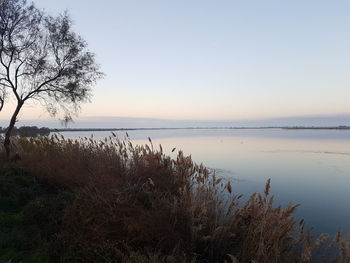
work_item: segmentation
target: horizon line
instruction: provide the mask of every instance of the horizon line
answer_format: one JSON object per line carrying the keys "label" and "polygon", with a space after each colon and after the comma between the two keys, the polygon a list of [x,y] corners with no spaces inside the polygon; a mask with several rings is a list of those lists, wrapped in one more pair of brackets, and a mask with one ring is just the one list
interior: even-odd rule
{"label": "horizon line", "polygon": [[[217,122],[240,121],[254,121],[275,120],[282,119],[305,118],[319,118],[346,117],[350,117],[350,113],[342,113],[340,114],[314,114],[302,115],[282,116],[276,117],[254,118],[246,118],[224,119],[184,119],[178,118],[180,119],[169,118],[147,117],[138,117],[116,116],[108,116],[104,115],[98,116],[85,116],[73,118],[73,122],[84,119],[104,118],[109,119],[143,119],[148,120],[171,121],[187,121],[210,122]],[[51,118],[37,119],[31,118],[26,119],[19,119],[18,122],[25,121],[62,121],[59,119]],[[9,119],[0,119],[0,121],[9,121]]]}

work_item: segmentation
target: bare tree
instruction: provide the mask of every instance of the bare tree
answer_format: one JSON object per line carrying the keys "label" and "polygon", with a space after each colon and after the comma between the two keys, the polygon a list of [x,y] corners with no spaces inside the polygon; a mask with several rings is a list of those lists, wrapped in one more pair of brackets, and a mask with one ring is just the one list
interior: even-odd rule
{"label": "bare tree", "polygon": [[8,156],[10,152],[10,136],[20,111],[25,103],[30,100],[37,100],[44,106],[52,116],[62,113],[66,119],[70,119],[71,114],[78,111],[80,103],[88,101],[91,95],[91,87],[101,75],[99,68],[95,61],[94,55],[87,50],[87,44],[80,36],[73,32],[71,27],[72,23],[67,13],[55,17],[49,16],[24,0],[0,0],[0,112],[6,102],[12,97],[16,102],[16,107],[13,113],[5,135],[4,146]]}

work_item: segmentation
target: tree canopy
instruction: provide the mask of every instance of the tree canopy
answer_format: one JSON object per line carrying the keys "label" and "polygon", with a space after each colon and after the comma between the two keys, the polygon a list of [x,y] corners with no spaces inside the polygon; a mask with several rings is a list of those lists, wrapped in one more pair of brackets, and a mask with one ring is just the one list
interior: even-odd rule
{"label": "tree canopy", "polygon": [[35,100],[41,103],[52,116],[62,115],[67,120],[71,118],[71,114],[77,112],[81,103],[89,100],[91,96],[91,88],[98,78],[102,76],[93,53],[89,52],[86,41],[72,30],[72,22],[67,12],[55,17],[49,15],[36,7],[33,3],[29,4],[24,0],[0,0],[0,111],[2,110],[6,102],[12,98],[18,103],[12,116],[9,126],[10,132],[24,103],[29,100]]}

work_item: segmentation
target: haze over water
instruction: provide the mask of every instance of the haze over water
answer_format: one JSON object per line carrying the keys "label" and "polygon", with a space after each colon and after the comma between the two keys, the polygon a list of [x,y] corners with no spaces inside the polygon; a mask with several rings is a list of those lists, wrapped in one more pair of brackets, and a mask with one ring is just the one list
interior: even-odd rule
{"label": "haze over water", "polygon": [[[347,206],[350,201],[350,130],[311,130],[253,129],[236,130],[232,129],[202,129],[200,130],[168,130],[128,131],[129,136],[134,144],[143,144],[148,143],[148,137],[152,138],[153,144],[157,148],[160,143],[166,153],[175,156],[178,150],[183,150],[186,155],[191,155],[195,162],[202,163],[209,168],[215,169],[217,174],[233,181],[233,188],[236,193],[248,195],[256,191],[263,191],[264,185],[269,177],[272,181],[271,193],[276,197],[276,204],[286,204],[290,202],[301,205],[298,209],[296,215],[304,217],[309,227],[314,227],[317,233],[325,232],[332,233],[340,229],[350,233],[350,211]],[[66,137],[74,138],[81,137],[90,137],[92,132],[61,132]],[[93,138],[98,139],[110,136],[111,132],[93,132]],[[120,140],[125,138],[125,132],[116,132]],[[170,152],[175,146],[177,150],[173,153]]]}

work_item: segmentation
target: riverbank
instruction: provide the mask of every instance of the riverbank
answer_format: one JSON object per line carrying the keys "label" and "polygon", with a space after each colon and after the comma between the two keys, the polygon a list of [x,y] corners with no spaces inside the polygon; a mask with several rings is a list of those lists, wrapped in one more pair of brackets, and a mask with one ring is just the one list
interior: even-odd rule
{"label": "riverbank", "polygon": [[[0,201],[8,205],[2,206],[1,236],[14,241],[1,243],[2,261],[23,262],[224,262],[235,262],[234,258],[241,262],[318,262],[321,250],[326,252],[329,245],[341,247],[339,260],[347,260],[348,241],[340,235],[334,241],[327,243],[326,234],[312,241],[309,232],[304,229],[304,223],[295,221],[293,213],[297,207],[292,205],[284,208],[274,206],[274,201],[269,192],[270,181],[261,194],[253,194],[246,203],[240,203],[241,196],[237,196],[231,183],[215,176],[204,167],[195,163],[180,151],[174,159],[164,154],[161,146],[155,146],[150,139],[146,146],[134,146],[131,141],[120,141],[112,137],[99,142],[89,138],[76,140],[53,137],[52,138],[16,139],[14,147],[17,155],[12,162],[1,161],[1,184]],[[33,240],[32,244],[27,243],[23,240]],[[9,196],[14,200],[7,200]]]}

